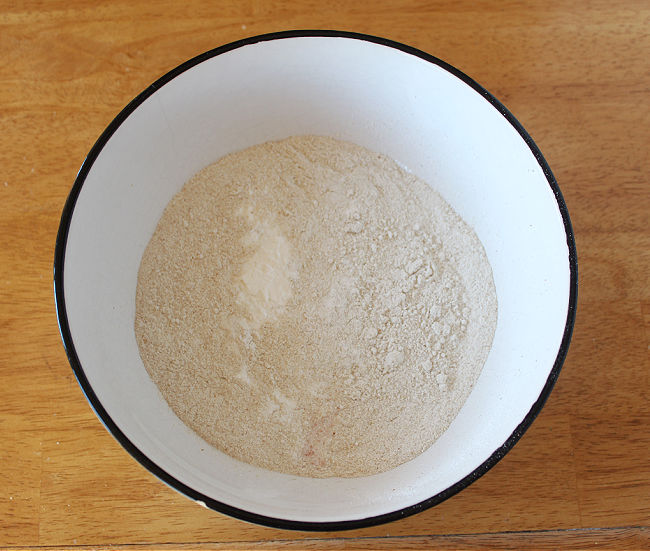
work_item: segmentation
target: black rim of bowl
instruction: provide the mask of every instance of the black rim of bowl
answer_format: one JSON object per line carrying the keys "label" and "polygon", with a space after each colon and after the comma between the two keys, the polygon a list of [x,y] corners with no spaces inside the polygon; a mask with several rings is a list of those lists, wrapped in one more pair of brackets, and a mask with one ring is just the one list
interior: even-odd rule
{"label": "black rim of bowl", "polygon": [[[556,381],[567,353],[575,320],[577,297],[577,257],[574,236],[567,208],[557,183],[540,150],[518,120],[491,94],[476,82],[456,68],[433,56],[412,47],[387,39],[359,33],[328,30],[297,30],[265,34],[236,41],[211,50],[186,61],[157,80],[136,97],[120,112],[99,137],[82,164],[63,210],[56,242],[54,265],[54,289],[59,329],[68,358],[79,384],[93,409],[107,429],[134,458],[153,474],[176,490],[216,511],[247,521],[276,528],[299,530],[326,531],[360,528],[388,522],[415,514],[440,503],[467,487],[493,467],[518,441],[540,412]],[[297,521],[265,516],[234,507],[211,498],[180,482],[153,462],[131,442],[109,416],[91,387],[76,353],[67,318],[64,291],[64,264],[68,232],[77,199],[87,176],[102,149],[123,121],[142,103],[157,90],[188,69],[213,57],[247,45],[274,40],[300,37],[328,37],[361,40],[396,49],[415,56],[441,67],[477,91],[514,127],[531,150],[544,173],[555,198],[564,223],[569,256],[570,276],[570,291],[566,321],[562,340],[552,369],[538,398],[522,421],[506,441],[494,451],[490,457],[468,475],[445,490],[419,503],[388,513],[355,520],[318,522]]]}

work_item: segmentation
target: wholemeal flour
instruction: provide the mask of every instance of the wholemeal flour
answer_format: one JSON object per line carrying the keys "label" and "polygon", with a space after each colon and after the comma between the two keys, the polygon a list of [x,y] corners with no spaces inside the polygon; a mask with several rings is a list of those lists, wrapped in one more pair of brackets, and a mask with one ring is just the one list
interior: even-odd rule
{"label": "wholemeal flour", "polygon": [[419,455],[445,431],[467,398],[489,353],[497,319],[497,303],[491,268],[478,237],[435,191],[390,159],[353,144],[323,137],[302,136],[260,145],[227,156],[196,174],[169,203],[143,255],[137,284],[135,333],[144,365],[175,414],[205,440],[236,459],[272,470],[310,477],[361,476],[385,471]]}

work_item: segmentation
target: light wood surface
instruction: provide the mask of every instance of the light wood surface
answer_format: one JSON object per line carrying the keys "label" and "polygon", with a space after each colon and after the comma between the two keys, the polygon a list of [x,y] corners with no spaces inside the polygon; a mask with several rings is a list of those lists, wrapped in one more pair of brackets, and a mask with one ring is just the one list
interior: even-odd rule
{"label": "light wood surface", "polygon": [[[280,548],[420,548],[650,549],[650,444],[648,392],[650,318],[649,255],[650,3],[644,1],[542,2],[384,2],[246,1],[194,2],[82,1],[0,2],[0,330],[0,547],[159,548]],[[363,530],[324,534],[282,531],[255,526],[203,509],[164,485],[135,462],[104,429],[84,398],[68,364],[58,334],[51,284],[54,243],[62,207],[82,160],[102,130],[131,98],[173,66],[203,51],[245,36],[293,28],[332,28],[369,33],[408,43],[452,63],[492,91],[521,121],[542,149],[560,184],[572,216],[579,255],[580,286],[578,315],[571,350],[557,385],[540,416],[510,454],[478,482],[440,506],[397,522]]]}

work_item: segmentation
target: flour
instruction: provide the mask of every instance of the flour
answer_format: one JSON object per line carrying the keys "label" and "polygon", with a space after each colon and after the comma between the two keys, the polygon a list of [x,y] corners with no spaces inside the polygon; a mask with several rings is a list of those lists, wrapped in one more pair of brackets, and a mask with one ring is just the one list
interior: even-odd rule
{"label": "flour", "polygon": [[291,474],[315,477],[368,475],[388,470],[422,453],[444,432],[465,402],[485,362],[495,329],[497,304],[490,266],[478,237],[430,187],[386,157],[352,144],[322,137],[302,136],[256,146],[227,156],[195,175],[169,203],[143,256],[138,278],[135,331],[144,365],[175,414],[206,441],[235,458],[254,465]]}

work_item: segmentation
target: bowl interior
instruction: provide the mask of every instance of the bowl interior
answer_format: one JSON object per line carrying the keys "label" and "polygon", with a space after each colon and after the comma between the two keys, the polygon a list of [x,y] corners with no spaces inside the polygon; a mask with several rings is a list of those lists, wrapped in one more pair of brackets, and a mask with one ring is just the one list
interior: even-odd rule
{"label": "bowl interior", "polygon": [[[556,198],[538,161],[512,124],[476,90],[439,65],[385,45],[343,37],[295,37],[249,44],[203,60],[178,74],[142,101],[116,129],[92,161],[72,213],[64,256],[64,297],[71,338],[86,378],[106,414],[132,444],[165,473],[202,496],[257,515],[293,521],[332,522],[369,518],[403,509],[443,492],[477,469],[510,437],[540,396],[558,354],[566,322],[570,287],[570,270],[567,238]],[[135,289],[140,258],[168,201],[192,174],[227,153],[263,142],[299,134],[327,135],[351,141],[394,158],[436,188],[480,236],[493,269],[499,304],[498,324],[491,353],[474,391],[447,432],[428,451],[411,461],[383,474],[353,479],[309,479],[270,472],[238,462],[208,446],[173,414],[144,370],[134,335]]]}

